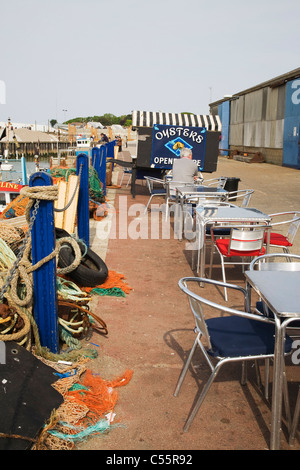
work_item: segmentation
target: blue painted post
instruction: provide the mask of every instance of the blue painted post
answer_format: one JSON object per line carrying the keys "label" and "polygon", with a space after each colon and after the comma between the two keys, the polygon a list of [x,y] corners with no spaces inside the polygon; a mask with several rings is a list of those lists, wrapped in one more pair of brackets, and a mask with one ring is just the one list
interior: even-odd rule
{"label": "blue painted post", "polygon": [[77,175],[81,173],[79,190],[77,210],[77,217],[78,237],[83,240],[85,244],[89,247],[89,156],[83,153],[77,154],[77,161],[76,165]]}
{"label": "blue painted post", "polygon": [[[113,141],[108,143],[107,146],[107,158],[111,158],[114,159],[114,149],[116,144],[116,140]],[[114,162],[112,168],[113,170],[114,168]]]}
{"label": "blue painted post", "polygon": [[108,151],[107,151],[109,143],[105,145],[102,145],[100,148],[100,174],[99,178],[102,184],[103,194],[106,195],[106,163],[107,155]]}
{"label": "blue painted post", "polygon": [[[59,353],[58,314],[56,276],[56,261],[54,257],[53,259],[44,264],[33,273],[34,309],[34,314],[39,332],[41,345],[48,348],[52,353]],[[53,252],[55,244],[54,206],[53,201],[41,200],[39,207],[31,233],[32,239],[32,263],[35,264],[46,256]],[[39,186],[52,186],[53,182],[52,177],[46,173],[42,172],[37,172],[30,177],[29,184],[30,187]]]}
{"label": "blue painted post", "polygon": [[92,150],[92,165],[95,169],[97,172],[98,176],[101,182],[100,162],[100,148],[96,147],[95,146]]}
{"label": "blue painted post", "polygon": [[22,176],[22,183],[23,185],[27,185],[28,183],[26,167],[26,161],[24,156],[22,156],[21,159]]}

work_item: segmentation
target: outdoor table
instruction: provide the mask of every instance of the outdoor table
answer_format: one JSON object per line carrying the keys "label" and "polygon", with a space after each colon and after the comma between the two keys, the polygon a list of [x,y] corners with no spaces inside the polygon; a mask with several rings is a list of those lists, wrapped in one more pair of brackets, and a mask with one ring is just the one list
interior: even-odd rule
{"label": "outdoor table", "polygon": [[[200,271],[200,277],[204,277],[204,265],[205,261],[204,256],[204,252],[206,232],[207,225],[226,224],[263,223],[268,224],[271,220],[270,216],[255,208],[242,208],[237,206],[231,205],[224,206],[220,205],[210,206],[198,206],[196,209],[196,216],[198,221],[197,246],[198,253],[197,268],[197,275]],[[268,242],[267,244],[267,252],[268,250]]]}
{"label": "outdoor table", "polygon": [[176,203],[180,203],[180,215],[179,213],[180,228],[178,231],[178,237],[181,241],[183,232],[184,222],[184,205],[189,202],[196,205],[216,202],[221,201],[226,201],[228,196],[228,191],[222,188],[199,185],[200,184],[191,184],[189,185],[185,185],[183,186],[179,185],[175,187],[176,191]]}
{"label": "outdoor table", "polygon": [[249,305],[251,301],[251,287],[253,288],[274,314],[275,326],[275,343],[273,373],[272,410],[272,416],[270,446],[271,450],[276,450],[280,448],[280,435],[282,408],[283,382],[284,362],[284,342],[287,325],[296,319],[300,319],[300,292],[299,288],[300,282],[300,271],[245,271],[246,282],[246,286],[249,297]]}

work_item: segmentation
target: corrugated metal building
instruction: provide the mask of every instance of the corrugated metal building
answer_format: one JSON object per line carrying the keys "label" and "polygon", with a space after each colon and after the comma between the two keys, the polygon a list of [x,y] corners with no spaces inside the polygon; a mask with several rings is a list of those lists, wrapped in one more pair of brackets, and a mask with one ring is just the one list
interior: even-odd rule
{"label": "corrugated metal building", "polygon": [[297,69],[248,89],[210,104],[210,112],[214,115],[219,115],[222,123],[222,135],[219,147],[221,154],[236,153],[251,155],[261,152],[265,162],[292,167],[300,169],[300,139],[299,135],[300,127],[300,68]]}

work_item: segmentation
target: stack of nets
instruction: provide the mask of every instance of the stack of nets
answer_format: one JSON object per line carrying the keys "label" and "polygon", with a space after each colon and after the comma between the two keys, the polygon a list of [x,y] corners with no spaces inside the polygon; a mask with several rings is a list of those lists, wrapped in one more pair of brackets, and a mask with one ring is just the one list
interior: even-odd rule
{"label": "stack of nets", "polygon": [[29,198],[24,196],[20,194],[21,195],[17,196],[10,204],[9,203],[0,215],[0,218],[5,219],[13,218],[16,217],[24,215],[25,213],[26,206],[28,205],[29,199]]}
{"label": "stack of nets", "polygon": [[[61,379],[54,383],[53,387],[61,393],[64,398],[64,402],[51,416],[49,422],[45,427],[41,434],[35,447],[35,450],[70,450],[75,449],[77,445],[86,440],[92,436],[97,436],[110,431],[113,427],[121,425],[112,423],[115,417],[114,410],[118,397],[117,388],[127,384],[131,379],[133,372],[127,369],[122,376],[110,381],[104,380],[96,374],[95,375],[87,368],[85,363],[81,362],[64,369],[60,371]],[[57,371],[58,364],[52,365],[48,360],[48,365],[55,367]],[[80,378],[84,375],[83,379]]]}

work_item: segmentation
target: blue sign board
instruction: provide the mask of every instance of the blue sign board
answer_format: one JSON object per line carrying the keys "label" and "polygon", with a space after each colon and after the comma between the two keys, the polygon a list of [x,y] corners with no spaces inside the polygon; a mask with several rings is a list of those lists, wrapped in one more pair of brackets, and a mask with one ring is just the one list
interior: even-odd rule
{"label": "blue sign board", "polygon": [[191,127],[175,125],[164,125],[154,124],[153,127],[152,141],[151,164],[151,168],[171,169],[175,158],[180,158],[180,154],[181,148],[185,147],[192,150],[192,158],[197,161],[197,164],[200,171],[203,170],[204,164],[206,137],[207,128],[201,127]]}

